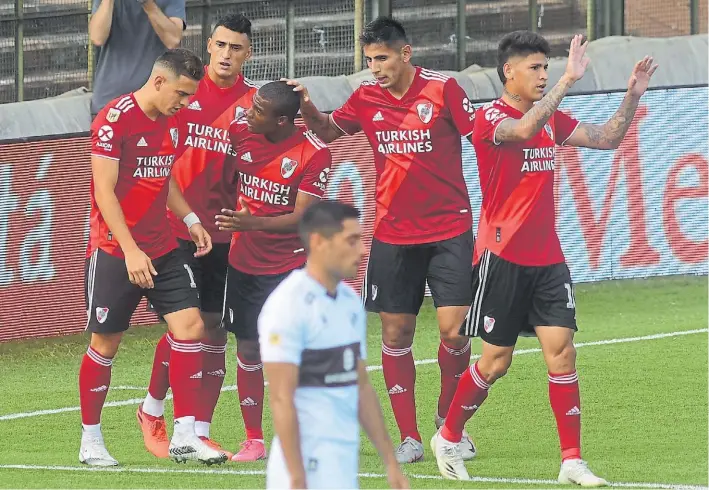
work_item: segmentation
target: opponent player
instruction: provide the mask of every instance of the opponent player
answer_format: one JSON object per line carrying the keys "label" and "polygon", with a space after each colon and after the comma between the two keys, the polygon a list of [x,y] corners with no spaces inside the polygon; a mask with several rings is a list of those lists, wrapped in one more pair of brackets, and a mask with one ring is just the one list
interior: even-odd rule
{"label": "opponent player", "polygon": [[[243,116],[250,105],[257,88],[241,74],[243,64],[251,55],[251,22],[241,14],[231,14],[218,21],[207,44],[210,60],[196,93],[185,110],[177,114],[181,139],[172,175],[187,200],[208,231],[214,243],[211,254],[192,259],[191,267],[201,300],[201,314],[205,327],[205,336],[202,340],[203,364],[202,391],[198,399],[195,428],[197,434],[206,444],[233,456],[210,438],[210,425],[225,375],[226,330],[219,328],[223,301],[231,234],[217,230],[213,218],[223,207],[232,207],[237,200],[234,186],[225,185],[222,179],[225,160],[233,155],[233,149],[229,141],[228,132],[231,122]],[[144,402],[138,409],[137,418],[143,433],[145,447],[157,457],[168,457],[168,440],[164,415],[164,401],[169,385],[168,368],[173,337],[167,332],[157,343],[149,389]],[[170,222],[181,249],[191,256],[195,254],[195,247],[179,217],[169,211]]]}
{"label": "opponent player", "polygon": [[[414,389],[416,375],[412,347],[417,315],[423,301],[427,280],[437,312],[441,341],[437,355],[442,379],[435,426],[440,426],[446,415],[460,375],[468,365],[470,357],[470,340],[458,335],[458,331],[472,300],[472,263],[473,239],[470,201],[462,171],[461,136],[469,136],[473,131],[474,108],[455,79],[411,64],[412,49],[401,24],[389,18],[380,17],[367,25],[361,37],[365,57],[375,80],[363,82],[344,105],[330,115],[320,113],[311,101],[305,88],[291,80],[302,96],[301,112],[308,127],[327,143],[343,135],[364,131],[373,150],[377,177],[375,228],[363,291],[366,309],[380,313],[382,325],[382,361],[385,381],[402,441],[396,452],[399,463],[415,462],[423,458],[423,447],[417,425]],[[467,434],[460,445],[466,460],[474,457],[475,449]]]}
{"label": "opponent player", "polygon": [[476,293],[466,322],[461,328],[461,334],[482,337],[482,357],[462,375],[444,426],[431,440],[441,474],[450,479],[469,479],[457,445],[465,423],[486,399],[489,387],[508,371],[518,335],[526,331],[538,337],[549,372],[549,397],[559,433],[562,462],[558,480],[564,484],[574,483],[586,487],[607,485],[606,481],[594,475],[581,458],[581,407],[573,341],[576,324],[572,281],[555,228],[554,189],[555,145],[559,144],[600,149],[616,149],[629,128],[640,99],[657,67],[649,56],[638,62],[631,74],[626,95],[617,112],[603,125],[584,124],[556,109],[572,85],[582,77],[589,62],[585,54],[587,44],[578,35],[572,40],[565,74],[545,96],[549,45],[544,38],[533,32],[519,31],[504,36],[498,47],[498,73],[504,85],[503,97],[478,109],[473,137],[478,163],[483,199],[475,252],[476,272],[475,285]]}
{"label": "opponent player", "polygon": [[200,392],[202,361],[200,346],[204,326],[199,314],[199,299],[188,257],[178,248],[166,215],[167,206],[183,221],[197,247],[196,255],[204,255],[211,251],[211,239],[185,200],[170,174],[180,134],[171,116],[187,104],[189,97],[194,94],[203,71],[200,59],[186,49],[175,49],[165,52],[155,63],[150,78],[142,88],[112,101],[97,115],[92,125],[92,187],[91,229],[86,264],[86,298],[88,319],[87,330],[92,332],[90,346],[82,362],[79,375],[80,400],[83,428],[79,461],[90,465],[109,466],[118,464],[105,448],[100,426],[100,416],[110,383],[112,362],[131,317],[141,298],[145,295],[165,319],[174,339],[171,348],[172,365],[169,374],[174,394],[174,433],[169,446],[169,455],[178,462],[193,459],[209,464],[225,462],[226,456],[204,444],[195,434],[195,402]]}
{"label": "opponent player", "polygon": [[244,120],[234,122],[229,131],[235,155],[235,172],[224,180],[238,184],[239,202],[236,212],[226,209],[215,218],[219,229],[235,232],[230,248],[223,318],[226,329],[236,335],[239,370],[237,381],[239,399],[246,429],[246,439],[239,454],[233,456],[232,461],[252,461],[265,458],[266,454],[263,438],[262,417],[264,394],[263,368],[260,357],[257,318],[267,297],[289,273],[305,264],[306,255],[297,234],[297,224],[304,211],[324,195],[331,159],[330,151],[323,142],[311,133],[293,124],[299,107],[299,98],[285,82],[270,82],[259,89]]}
{"label": "opponent player", "polygon": [[356,293],[341,280],[355,278],[365,250],[362,243],[358,211],[349,205],[335,201],[323,201],[312,206],[304,214],[298,230],[309,256],[305,269],[293,272],[276,289],[266,302],[258,321],[262,356],[270,386],[270,401],[274,422],[275,436],[267,467],[267,488],[358,488],[359,426],[360,422],[384,461],[390,485],[394,488],[408,488],[408,483],[396,460],[391,441],[387,433],[378,399],[366,373],[366,314]]}

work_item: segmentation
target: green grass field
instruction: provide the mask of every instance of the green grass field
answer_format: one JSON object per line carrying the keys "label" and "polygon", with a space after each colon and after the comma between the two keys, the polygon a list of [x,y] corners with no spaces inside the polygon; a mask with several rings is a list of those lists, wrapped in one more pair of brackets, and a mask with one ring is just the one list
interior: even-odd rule
{"label": "green grass field", "polygon": [[[582,395],[584,456],[595,472],[615,483],[631,486],[707,486],[707,279],[703,277],[679,277],[580,285],[576,292],[580,330],[576,338]],[[133,328],[127,335],[114,363],[109,402],[124,402],[104,408],[102,423],[106,445],[122,466],[109,471],[93,471],[79,464],[80,416],[78,410],[78,368],[88,340],[86,335],[0,344],[0,488],[263,488],[265,463],[238,465],[230,462],[215,470],[195,464],[181,465],[155,459],[145,451],[135,419],[136,402],[144,396],[151,369],[153,348],[164,327]],[[548,404],[546,370],[535,339],[521,339],[509,375],[494,386],[486,403],[467,426],[478,448],[478,457],[468,464],[472,482],[452,482],[441,480],[427,443],[434,430],[433,420],[440,378],[435,361],[438,343],[435,313],[429,301],[420,316],[414,354],[417,361],[417,390],[418,418],[427,451],[424,461],[404,467],[414,488],[507,488],[553,486],[558,472],[559,451],[553,416]],[[212,429],[213,437],[232,450],[245,436],[238,403],[233,387],[222,393]],[[391,434],[397,434],[380,369],[380,320],[372,316],[369,323],[369,346],[372,381],[379,392]],[[386,488],[382,467],[371,444],[363,438],[360,485],[364,488]],[[235,384],[235,348],[230,338],[228,375],[224,386]],[[273,436],[268,411],[265,415],[266,438]],[[479,340],[473,340],[473,354],[480,352]]]}

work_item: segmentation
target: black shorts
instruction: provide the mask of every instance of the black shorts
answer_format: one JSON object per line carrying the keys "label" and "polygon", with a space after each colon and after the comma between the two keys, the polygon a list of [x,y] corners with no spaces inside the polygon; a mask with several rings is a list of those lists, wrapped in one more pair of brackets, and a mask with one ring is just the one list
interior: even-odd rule
{"label": "black shorts", "polygon": [[208,313],[222,313],[227,272],[230,243],[214,243],[211,252],[202,257],[195,258],[194,254],[197,249],[195,242],[178,239],[180,249],[191,258],[191,266],[199,292],[201,303],[201,311]]}
{"label": "black shorts", "polygon": [[85,293],[88,321],[86,329],[91,332],[100,333],[118,333],[128,329],[131,316],[144,295],[161,316],[188,308],[199,307],[200,303],[197,286],[190,266],[191,262],[182,250],[176,249],[151,261],[158,274],[153,277],[154,289],[143,289],[131,283],[129,279],[124,259],[110,255],[99,248],[86,260],[85,271]]}
{"label": "black shorts", "polygon": [[[225,329],[235,334],[236,339],[251,340],[258,340],[258,327],[257,323],[260,312],[268,297],[283,280],[289,275],[290,271],[282,274],[266,275],[253,275],[242,272],[229,265],[228,269],[224,300],[224,307],[222,315],[222,323]],[[284,315],[288,315],[288,311],[284,311]]]}
{"label": "black shorts", "polygon": [[471,230],[460,235],[444,241],[412,245],[392,245],[373,238],[363,289],[366,309],[371,312],[418,314],[425,295],[426,281],[431,291],[435,307],[454,306],[469,306],[472,301],[472,276],[473,234]]}
{"label": "black shorts", "polygon": [[534,326],[559,326],[577,330],[574,293],[569,269],[565,263],[543,266],[522,266],[503,259],[485,250],[475,267],[473,284],[474,298],[466,320],[460,330],[460,334],[471,337],[478,336],[487,343],[498,346],[514,346],[519,336],[534,336]]}

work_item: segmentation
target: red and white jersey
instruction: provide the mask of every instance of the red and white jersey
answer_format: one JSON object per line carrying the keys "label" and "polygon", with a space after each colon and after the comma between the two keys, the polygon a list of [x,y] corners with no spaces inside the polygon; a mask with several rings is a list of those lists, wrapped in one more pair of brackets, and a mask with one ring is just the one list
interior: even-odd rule
{"label": "red and white jersey", "polygon": [[[171,231],[166,212],[167,199],[171,169],[175,159],[179,136],[179,131],[173,118],[160,116],[154,121],[147,117],[138,105],[132,93],[110,101],[94,119],[91,128],[91,155],[119,161],[119,171],[115,192],[120,204],[128,227],[138,247],[151,258],[157,258],[176,248],[177,243]],[[93,179],[91,189],[90,235],[87,256],[99,248],[114,256],[123,257],[123,253],[104,220],[95,200]]]}
{"label": "red and white jersey", "polygon": [[522,142],[507,142],[500,144],[495,141],[495,131],[503,120],[510,118],[519,119],[523,117],[522,113],[499,99],[478,108],[473,136],[473,144],[476,152],[482,196],[482,203],[474,256],[476,264],[485,248],[506,260],[523,266],[542,266],[565,262],[555,227],[554,177],[556,145],[564,143],[576,129],[580,122],[560,111],[556,111],[545,126],[532,139]]}
{"label": "red and white jersey", "polygon": [[[230,135],[236,156],[233,160],[234,169],[230,180],[238,185],[238,196],[245,201],[251,214],[255,216],[274,217],[294,212],[297,194],[302,192],[322,198],[325,192],[331,161],[330,151],[325,144],[309,131],[299,127],[294,135],[276,144],[270,142],[262,135],[249,132],[245,122],[234,122],[230,129]],[[297,233],[277,233],[262,231],[247,231],[233,234],[229,255],[229,265],[242,272],[254,275],[280,274],[303,266],[306,261],[306,255],[301,241]]]}
{"label": "red and white jersey", "polygon": [[[175,115],[180,127],[180,143],[173,171],[173,175],[185,198],[211,236],[214,243],[229,243],[232,234],[218,230],[214,217],[223,208],[231,208],[236,198],[236,188],[224,182],[223,175],[225,159],[233,157],[234,151],[229,138],[229,126],[233,121],[242,117],[251,106],[257,87],[249,80],[240,75],[234,85],[228,88],[219,88],[208,75],[204,75],[195,94],[191,99],[189,105]],[[172,213],[168,211],[171,225],[176,236],[186,240],[191,240],[186,225]]]}
{"label": "red and white jersey", "polygon": [[417,67],[414,82],[400,101],[374,81],[364,81],[343,106],[331,113],[332,121],[347,135],[363,130],[372,147],[377,177],[376,200],[376,215],[374,237],[383,242],[395,244],[419,244],[445,240],[464,233],[472,227],[471,208],[462,168],[461,137],[472,134],[474,121],[474,107],[456,80],[437,72]]}

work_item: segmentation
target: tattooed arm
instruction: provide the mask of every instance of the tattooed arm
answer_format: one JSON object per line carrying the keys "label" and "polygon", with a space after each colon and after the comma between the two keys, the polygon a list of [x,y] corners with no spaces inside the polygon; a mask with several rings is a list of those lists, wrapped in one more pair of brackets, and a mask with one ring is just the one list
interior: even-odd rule
{"label": "tattooed arm", "polygon": [[581,123],[567,141],[566,145],[585,147],[597,149],[614,149],[618,147],[624,138],[631,124],[641,97],[647,89],[651,78],[658,66],[652,62],[654,58],[647,56],[642,60],[636,63],[628,83],[628,90],[619,108],[611,118],[604,125],[594,125]]}
{"label": "tattooed arm", "polygon": [[530,139],[540,131],[548,121],[557,109],[562,100],[575,81],[564,74],[558,83],[530,110],[520,119],[507,118],[500,123],[497,127],[494,136],[494,143],[499,144],[505,142],[525,141]]}
{"label": "tattooed arm", "polygon": [[613,116],[604,125],[597,125],[585,123],[580,123],[578,127],[565,143],[566,146],[571,146],[584,147],[596,149],[617,149],[624,138],[630,126],[639,103],[640,98],[627,93],[620,106]]}

